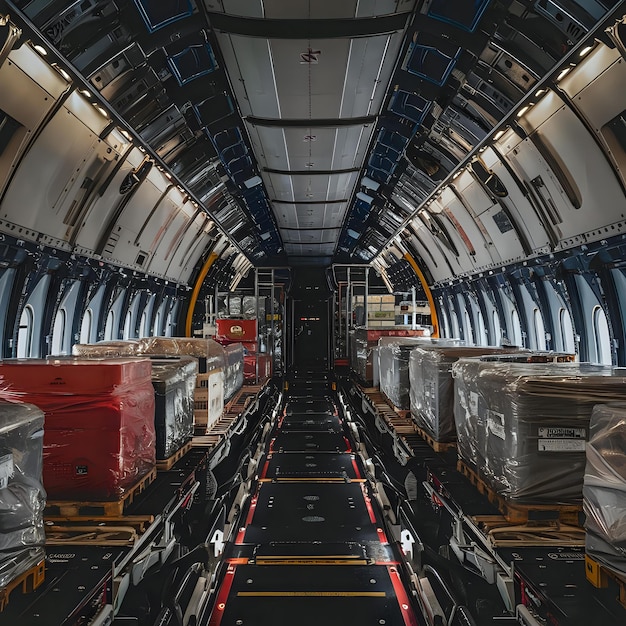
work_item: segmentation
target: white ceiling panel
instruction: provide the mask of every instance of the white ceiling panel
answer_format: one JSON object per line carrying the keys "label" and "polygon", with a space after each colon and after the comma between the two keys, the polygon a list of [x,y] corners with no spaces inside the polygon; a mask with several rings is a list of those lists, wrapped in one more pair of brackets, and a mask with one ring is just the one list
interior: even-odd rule
{"label": "white ceiling panel", "polygon": [[205,0],[204,4],[209,11],[218,12],[247,17],[264,17],[278,19],[294,19],[310,17],[314,19],[338,19],[356,17],[368,17],[412,10],[415,0],[318,0],[313,1],[309,0]]}
{"label": "white ceiling panel", "polygon": [[280,118],[281,114],[277,98],[269,41],[264,39],[227,34],[218,32],[217,37],[231,80],[231,85],[241,112],[244,117],[248,115],[275,119]]}
{"label": "white ceiling panel", "polygon": [[336,228],[341,226],[346,208],[346,203],[298,205],[280,203],[275,205],[275,209],[279,228]]}
{"label": "white ceiling panel", "polygon": [[331,256],[334,252],[335,244],[295,244],[285,244],[285,250],[288,255],[299,256]]}

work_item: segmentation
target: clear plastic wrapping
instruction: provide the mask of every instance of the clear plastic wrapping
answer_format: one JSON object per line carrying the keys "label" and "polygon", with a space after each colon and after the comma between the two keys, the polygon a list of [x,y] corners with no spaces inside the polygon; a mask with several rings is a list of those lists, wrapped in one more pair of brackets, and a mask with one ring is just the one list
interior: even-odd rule
{"label": "clear plastic wrapping", "polygon": [[451,372],[452,366],[459,358],[489,354],[502,353],[506,348],[466,346],[461,342],[441,340],[434,340],[431,344],[420,345],[411,351],[409,361],[410,405],[412,415],[419,426],[425,430],[438,442],[452,442],[456,440],[456,430],[454,416],[454,383]]}
{"label": "clear plastic wrapping", "polygon": [[583,493],[583,503],[586,516],[586,551],[595,560],[601,563],[620,575],[626,578],[626,403],[613,403],[611,404],[599,404],[594,407],[591,417],[589,441],[587,445]]}
{"label": "clear plastic wrapping", "polygon": [[224,346],[225,363],[224,376],[224,401],[230,400],[243,385],[244,379],[244,349],[242,343],[237,343]]}
{"label": "clear plastic wrapping", "polygon": [[43,440],[44,414],[38,407],[28,404],[0,401],[0,590],[12,580],[38,563],[44,558],[43,546],[45,539],[43,524],[43,512],[46,501],[46,494],[42,484]]}
{"label": "clear plastic wrapping", "polygon": [[373,349],[378,347],[379,338],[388,337],[421,337],[423,334],[423,329],[411,329],[395,327],[370,329],[366,328],[357,328],[350,332],[349,338],[350,342],[350,366],[361,381],[368,385],[372,385],[374,378],[375,361],[378,357],[377,352]]}
{"label": "clear plastic wrapping", "polygon": [[409,355],[412,350],[428,339],[405,337],[380,337],[378,345],[380,391],[385,394],[395,407],[404,410],[410,409],[409,388]]}
{"label": "clear plastic wrapping", "polygon": [[152,359],[152,383],[155,395],[156,458],[160,460],[169,458],[191,439],[193,435],[194,409],[194,395],[198,365],[195,357],[183,356],[165,358],[156,357]]}
{"label": "clear plastic wrapping", "polygon": [[130,356],[134,356],[138,353],[139,341],[135,340],[119,340],[117,341],[102,341],[92,344],[74,344],[72,350],[72,354],[77,357],[100,358]]}
{"label": "clear plastic wrapping", "polygon": [[184,355],[193,356],[199,359],[199,372],[204,373],[219,368],[223,368],[225,363],[224,350],[220,344],[210,339],[182,337],[148,337],[140,339],[137,354],[146,355],[158,355],[175,356]]}
{"label": "clear plastic wrapping", "polygon": [[523,503],[580,504],[585,466],[585,442],[588,436],[591,411],[597,402],[626,400],[626,380],[619,371],[608,367],[574,363],[526,363],[492,362],[463,358],[454,364],[452,370],[455,381],[455,421],[457,429],[459,456],[476,470],[491,487],[505,498]]}
{"label": "clear plastic wrapping", "polygon": [[151,380],[151,363],[149,359],[128,358],[120,359],[89,359],[65,358],[48,360],[38,359],[8,360],[0,362],[0,399],[35,404],[46,414],[43,452],[44,484],[50,500],[97,501],[117,500],[155,466],[154,392]]}

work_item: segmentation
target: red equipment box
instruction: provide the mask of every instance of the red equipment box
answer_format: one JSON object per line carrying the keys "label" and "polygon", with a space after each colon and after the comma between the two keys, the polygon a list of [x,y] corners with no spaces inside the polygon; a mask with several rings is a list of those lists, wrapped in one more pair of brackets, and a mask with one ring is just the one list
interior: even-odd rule
{"label": "red equipment box", "polygon": [[244,342],[256,342],[257,338],[257,319],[216,319],[216,341],[223,343],[226,341]]}
{"label": "red equipment box", "polygon": [[154,392],[151,380],[151,363],[149,359],[113,359],[87,360],[66,358],[44,360],[34,359],[0,361],[0,398],[34,404],[45,413],[43,479],[49,500],[69,500],[98,501],[117,500],[155,466]]}
{"label": "red equipment box", "polygon": [[251,354],[244,356],[244,378],[246,382],[256,383],[257,373],[257,359],[258,361],[258,377],[260,381],[271,376],[271,360],[270,355],[264,354]]}

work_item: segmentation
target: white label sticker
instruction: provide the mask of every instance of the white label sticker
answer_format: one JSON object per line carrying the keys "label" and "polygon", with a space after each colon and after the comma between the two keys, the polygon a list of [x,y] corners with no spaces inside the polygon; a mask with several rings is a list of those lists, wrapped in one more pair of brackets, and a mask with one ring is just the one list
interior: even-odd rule
{"label": "white label sticker", "polygon": [[0,489],[5,489],[8,485],[9,478],[13,477],[14,471],[14,463],[12,454],[7,454],[0,457]]}
{"label": "white label sticker", "polygon": [[538,439],[538,452],[584,452],[585,450],[586,443],[584,439]]}
{"label": "white label sticker", "polygon": [[555,426],[551,426],[547,427],[538,427],[538,436],[541,438],[555,439],[559,438],[568,439],[572,439],[579,438],[586,439],[586,429],[582,428]]}
{"label": "white label sticker", "polygon": [[477,415],[478,413],[478,405],[479,401],[478,398],[478,394],[475,392],[470,392],[469,397],[470,395],[470,414],[473,415]]}
{"label": "white label sticker", "polygon": [[505,439],[504,416],[503,414],[494,411],[488,410],[488,428],[491,433],[496,436],[504,440]]}

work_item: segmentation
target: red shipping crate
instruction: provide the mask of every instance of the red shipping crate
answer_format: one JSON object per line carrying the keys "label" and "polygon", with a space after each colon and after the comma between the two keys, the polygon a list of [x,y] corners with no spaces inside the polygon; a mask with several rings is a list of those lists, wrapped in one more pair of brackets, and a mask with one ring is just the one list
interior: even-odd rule
{"label": "red shipping crate", "polygon": [[257,319],[216,319],[216,341],[221,343],[225,340],[229,341],[246,342],[256,342],[257,338]]}
{"label": "red shipping crate", "polygon": [[149,359],[112,359],[92,360],[70,359],[46,360],[25,359],[0,361],[0,397],[10,401],[28,402],[36,405],[45,413],[43,479],[49,500],[69,500],[98,501],[117,500],[155,466],[154,394],[151,379],[151,363]]}

